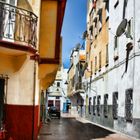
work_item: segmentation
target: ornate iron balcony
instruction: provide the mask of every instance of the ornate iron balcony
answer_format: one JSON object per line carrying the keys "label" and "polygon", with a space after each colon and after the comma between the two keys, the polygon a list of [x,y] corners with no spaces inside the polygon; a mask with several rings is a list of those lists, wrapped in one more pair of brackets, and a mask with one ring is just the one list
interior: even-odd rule
{"label": "ornate iron balcony", "polygon": [[16,42],[21,44],[30,46],[35,47],[36,47],[37,39],[36,31],[37,29],[37,19],[38,19],[36,15],[30,11],[20,8],[16,7],[6,3],[0,2],[0,40],[7,41]]}

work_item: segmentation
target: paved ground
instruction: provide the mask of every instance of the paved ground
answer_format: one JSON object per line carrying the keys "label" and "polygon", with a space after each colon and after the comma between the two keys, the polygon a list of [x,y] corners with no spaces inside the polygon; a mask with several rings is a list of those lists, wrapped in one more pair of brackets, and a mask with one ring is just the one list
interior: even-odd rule
{"label": "paved ground", "polygon": [[38,140],[133,140],[132,138],[128,137],[127,136],[120,133],[114,133],[99,126],[93,124],[86,120],[82,118],[78,117],[76,113],[73,115],[66,113],[67,114],[62,114],[62,118],[60,119],[52,119],[51,122],[48,123],[43,125],[40,131],[40,136],[39,134]]}
{"label": "paved ground", "polygon": [[44,124],[40,132],[39,140],[91,140],[91,139],[104,137],[112,133],[107,130],[105,130],[101,128],[88,123],[85,124],[80,122],[75,119],[71,118],[64,118],[62,119],[53,119],[50,123],[46,124]]}

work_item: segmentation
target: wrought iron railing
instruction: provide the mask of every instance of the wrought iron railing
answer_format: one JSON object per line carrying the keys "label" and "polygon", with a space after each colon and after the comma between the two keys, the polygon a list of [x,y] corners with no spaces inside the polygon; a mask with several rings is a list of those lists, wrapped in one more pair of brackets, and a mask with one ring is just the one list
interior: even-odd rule
{"label": "wrought iron railing", "polygon": [[79,82],[81,83],[76,83],[76,85],[75,89],[78,90],[84,90],[84,88],[83,83]]}
{"label": "wrought iron railing", "polygon": [[38,19],[36,15],[30,11],[20,8],[11,5],[6,3],[0,2],[0,40],[6,40],[14,42],[16,42],[32,46],[32,47],[36,47],[37,39],[36,31],[37,29],[37,19]]}

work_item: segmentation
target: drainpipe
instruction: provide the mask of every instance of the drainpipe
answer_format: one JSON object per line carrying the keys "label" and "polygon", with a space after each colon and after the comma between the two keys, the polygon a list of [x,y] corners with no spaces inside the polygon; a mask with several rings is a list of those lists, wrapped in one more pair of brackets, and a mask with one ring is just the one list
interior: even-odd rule
{"label": "drainpipe", "polygon": [[35,115],[34,117],[35,113],[34,115],[35,109],[35,95],[36,81],[36,60],[34,63],[34,69],[33,82],[33,102],[32,115],[32,140],[34,140],[34,123]]}

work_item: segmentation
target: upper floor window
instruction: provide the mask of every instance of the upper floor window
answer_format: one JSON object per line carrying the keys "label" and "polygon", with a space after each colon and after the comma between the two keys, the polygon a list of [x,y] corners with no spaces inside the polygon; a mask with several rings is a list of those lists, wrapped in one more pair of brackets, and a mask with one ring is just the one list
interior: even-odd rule
{"label": "upper floor window", "polygon": [[101,69],[101,63],[102,59],[101,54],[101,50],[99,53],[99,69]]}
{"label": "upper floor window", "polygon": [[102,25],[102,9],[99,9],[97,13],[99,17],[99,31],[101,31]]}
{"label": "upper floor window", "polygon": [[115,10],[118,5],[119,3],[119,0],[116,0],[114,6]]}
{"label": "upper floor window", "polygon": [[109,57],[108,48],[108,43],[106,46],[106,63],[107,65],[109,61]]}
{"label": "upper floor window", "polygon": [[57,87],[60,87],[60,82],[57,82]]}
{"label": "upper floor window", "polygon": [[109,18],[109,0],[104,0],[105,4],[106,14],[106,22]]}
{"label": "upper floor window", "polygon": [[97,56],[95,56],[95,74],[97,70]]}

